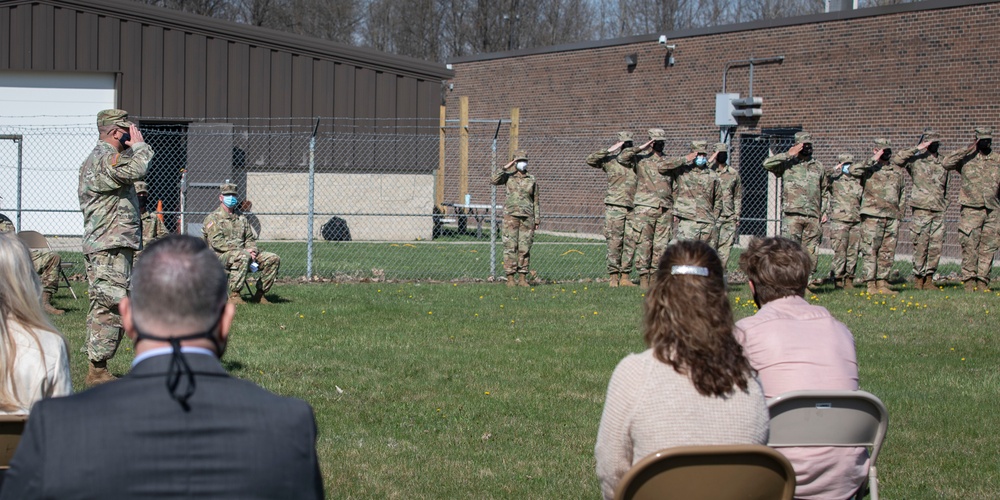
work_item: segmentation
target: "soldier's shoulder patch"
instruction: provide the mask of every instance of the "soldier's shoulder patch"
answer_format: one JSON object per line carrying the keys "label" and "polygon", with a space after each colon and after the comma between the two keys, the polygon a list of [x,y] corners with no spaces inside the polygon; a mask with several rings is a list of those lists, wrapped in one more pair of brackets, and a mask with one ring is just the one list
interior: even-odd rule
{"label": "soldier's shoulder patch", "polygon": [[205,228],[206,230],[211,228],[214,224],[214,221],[213,221],[206,223]]}

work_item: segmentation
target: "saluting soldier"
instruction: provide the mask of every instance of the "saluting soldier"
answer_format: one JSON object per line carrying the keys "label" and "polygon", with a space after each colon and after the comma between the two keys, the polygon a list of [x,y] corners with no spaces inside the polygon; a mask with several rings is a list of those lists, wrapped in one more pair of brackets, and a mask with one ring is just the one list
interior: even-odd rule
{"label": "saluting soldier", "polygon": [[504,185],[506,189],[506,199],[503,224],[504,264],[507,286],[528,286],[527,275],[529,271],[530,255],[534,232],[540,224],[540,218],[538,186],[535,177],[527,172],[528,166],[528,158],[525,150],[518,150],[511,161],[491,176],[492,185]]}
{"label": "saluting soldier", "polygon": [[633,147],[632,132],[622,130],[618,135],[618,141],[607,149],[603,149],[588,156],[586,161],[589,166],[603,169],[607,176],[608,187],[604,201],[606,208],[606,215],[604,233],[607,243],[607,270],[609,274],[609,287],[618,287],[623,274],[627,280],[630,272],[634,253],[635,241],[631,238],[632,232],[628,230],[633,221],[634,199],[637,183],[635,170],[637,149]]}
{"label": "saluting soldier", "polygon": [[[670,240],[672,229],[673,186],[671,178],[667,175],[667,160],[663,153],[665,145],[665,131],[661,129],[648,129],[649,141],[641,146],[637,158],[637,185],[635,201],[634,223],[632,227],[632,237],[636,243],[634,260],[640,286],[648,287],[651,275],[655,275],[659,260]],[[633,286],[628,276],[623,274],[620,281],[622,286]]]}
{"label": "saluting soldier", "polygon": [[943,166],[943,157],[939,155],[940,135],[933,131],[928,131],[923,134],[922,142],[915,147],[898,152],[895,159],[912,177],[912,186],[910,194],[911,220],[910,224],[914,248],[913,255],[913,270],[916,289],[934,289],[933,278],[939,264],[945,232],[944,224],[945,212],[948,204],[947,191],[949,173]]}
{"label": "saluting soldier", "polygon": [[861,217],[860,213],[863,188],[859,179],[849,174],[849,170],[854,161],[853,155],[842,154],[837,157],[838,163],[831,173],[828,188],[830,192],[827,216],[830,223],[831,243],[833,254],[831,265],[836,289],[853,289],[861,241]]}
{"label": "saluting soldier", "polygon": [[691,152],[685,157],[668,163],[668,171],[674,181],[674,194],[673,213],[677,220],[675,240],[697,240],[706,242],[714,247],[713,235],[722,207],[721,183],[717,175],[709,166],[706,141],[691,141]]}
{"label": "saluting soldier", "polygon": [[716,143],[714,154],[709,158],[709,162],[714,164],[714,170],[719,177],[722,196],[719,221],[716,227],[715,244],[724,269],[727,269],[729,257],[737,236],[737,232],[741,210],[742,190],[739,172],[728,163],[728,145],[724,143]]}

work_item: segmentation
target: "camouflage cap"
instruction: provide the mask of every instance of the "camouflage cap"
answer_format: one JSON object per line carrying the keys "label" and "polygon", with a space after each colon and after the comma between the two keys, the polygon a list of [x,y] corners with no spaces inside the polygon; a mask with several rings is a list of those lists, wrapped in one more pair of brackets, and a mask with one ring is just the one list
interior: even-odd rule
{"label": "camouflage cap", "polygon": [[134,182],[134,187],[137,194],[142,193],[147,193],[148,195],[148,187],[146,183],[142,181],[138,181]]}
{"label": "camouflage cap", "polygon": [[237,187],[235,184],[228,182],[221,184],[220,189],[222,195],[229,195],[238,196]]}
{"label": "camouflage cap", "polygon": [[129,128],[132,124],[132,122],[128,121],[128,111],[117,109],[108,109],[100,111],[97,115],[97,126],[105,126],[112,125],[124,128]]}
{"label": "camouflage cap", "polygon": [[626,142],[633,141],[633,137],[631,132],[629,131],[621,131],[619,132],[618,133],[618,140],[624,142]]}
{"label": "camouflage cap", "polygon": [[853,163],[854,159],[853,155],[849,154],[842,154],[837,156],[837,159],[838,163],[842,164],[847,163]]}
{"label": "camouflage cap", "polygon": [[923,142],[940,142],[941,138],[941,134],[940,134],[933,130],[926,130],[923,135]]}
{"label": "camouflage cap", "polygon": [[714,147],[715,152],[727,152],[728,150],[728,145],[725,143],[716,143]]}
{"label": "camouflage cap", "polygon": [[979,127],[975,129],[975,135],[976,139],[992,139],[992,127]]}
{"label": "camouflage cap", "polygon": [[879,139],[875,139],[874,143],[877,148],[882,149],[892,148],[891,142],[890,140],[883,138],[877,138]]}
{"label": "camouflage cap", "polygon": [[690,144],[692,152],[701,153],[706,153],[707,149],[707,141],[692,141]]}
{"label": "camouflage cap", "polygon": [[648,132],[650,140],[659,141],[665,140],[665,132],[663,129],[656,128],[652,129],[649,129]]}
{"label": "camouflage cap", "polygon": [[806,143],[811,144],[812,142],[811,134],[804,132],[797,132],[794,136],[794,140],[795,144],[804,144]]}
{"label": "camouflage cap", "polygon": [[528,161],[528,157],[526,151],[522,149],[519,149],[514,152],[513,157],[513,161],[523,161],[527,162]]}

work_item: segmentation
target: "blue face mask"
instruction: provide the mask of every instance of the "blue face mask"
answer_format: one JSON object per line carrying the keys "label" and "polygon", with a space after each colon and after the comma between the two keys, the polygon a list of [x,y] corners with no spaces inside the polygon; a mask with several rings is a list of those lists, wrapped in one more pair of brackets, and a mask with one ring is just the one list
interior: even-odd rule
{"label": "blue face mask", "polygon": [[223,204],[227,207],[231,209],[235,208],[238,204],[238,200],[236,196],[230,195],[223,195]]}
{"label": "blue face mask", "polygon": [[695,165],[699,166],[699,167],[707,165],[707,158],[704,156],[698,155],[695,160]]}

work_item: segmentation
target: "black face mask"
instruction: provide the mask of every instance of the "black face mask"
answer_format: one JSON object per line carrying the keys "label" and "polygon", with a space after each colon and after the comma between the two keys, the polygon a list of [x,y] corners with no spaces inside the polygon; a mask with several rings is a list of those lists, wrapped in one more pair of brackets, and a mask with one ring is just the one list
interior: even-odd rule
{"label": "black face mask", "polygon": [[148,195],[137,195],[140,210],[145,211],[148,203]]}
{"label": "black face mask", "polygon": [[808,157],[812,157],[811,156],[813,152],[813,148],[811,144],[804,144],[801,150],[800,151],[800,156]]}
{"label": "black face mask", "polygon": [[716,161],[723,164],[727,162],[728,157],[727,153],[723,152],[718,152],[716,155]]}
{"label": "black face mask", "polygon": [[622,149],[628,148],[632,148],[633,146],[633,142],[631,141],[625,141],[624,143],[623,141]]}
{"label": "black face mask", "polygon": [[122,136],[118,139],[120,143],[122,148],[127,148],[130,147],[126,145],[127,142],[131,140],[130,134],[128,132],[124,132]]}
{"label": "black face mask", "polygon": [[976,144],[977,150],[985,154],[989,154],[991,151],[991,139],[979,139]]}
{"label": "black face mask", "polygon": [[663,150],[665,145],[664,141],[657,140],[656,142],[655,140],[652,146],[652,149],[660,154]]}
{"label": "black face mask", "polygon": [[932,143],[928,145],[927,150],[928,153],[936,154],[938,151],[939,147],[939,143],[937,142],[932,142]]}
{"label": "black face mask", "polygon": [[889,161],[892,155],[892,150],[887,148],[888,149],[884,149],[879,159],[881,161]]}

